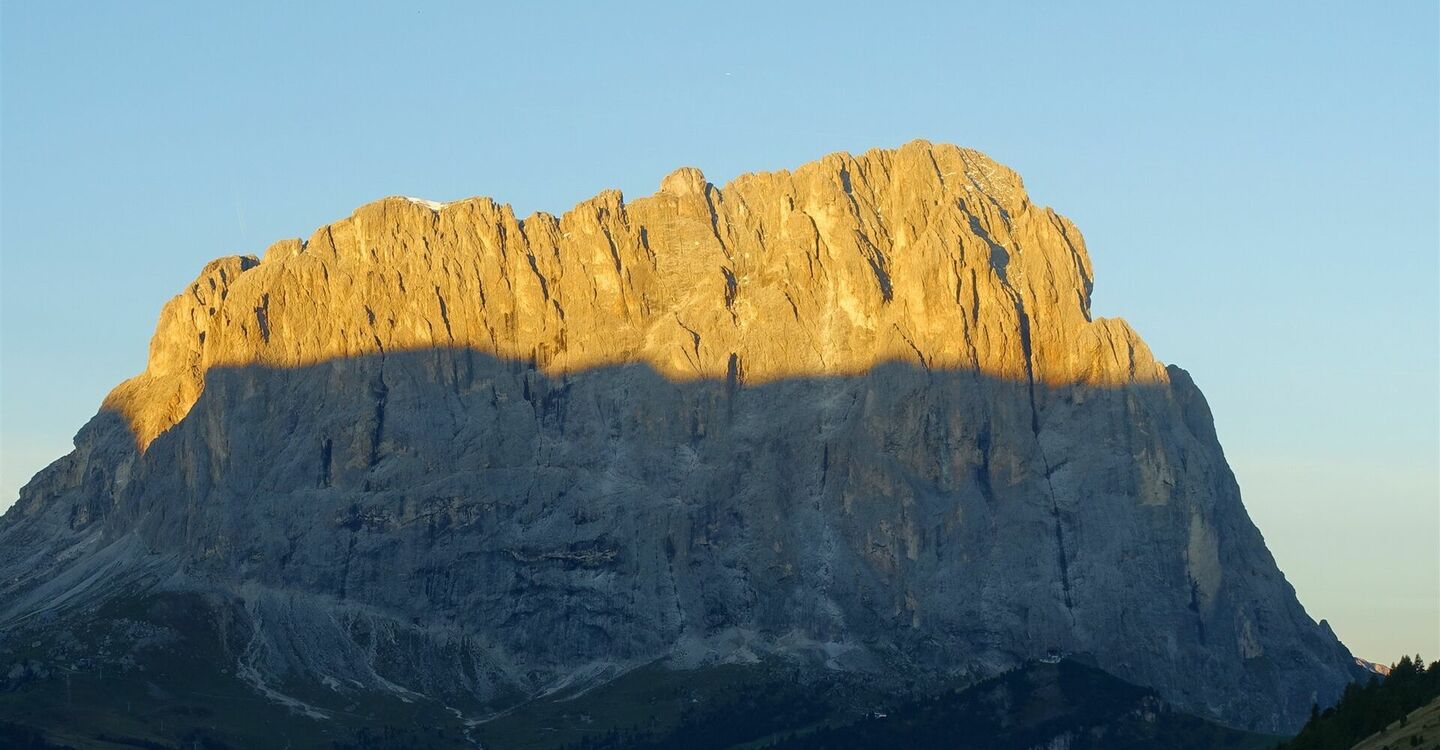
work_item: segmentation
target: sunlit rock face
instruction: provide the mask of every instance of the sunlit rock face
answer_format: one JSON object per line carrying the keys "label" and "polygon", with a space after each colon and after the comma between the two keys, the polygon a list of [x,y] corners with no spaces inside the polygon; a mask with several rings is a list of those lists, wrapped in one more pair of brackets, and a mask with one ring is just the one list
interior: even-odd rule
{"label": "sunlit rock face", "polygon": [[1084,654],[1115,675],[1156,687],[1178,704],[1241,726],[1291,729],[1349,680],[1352,658],[1329,630],[1305,614],[1245,512],[1203,398],[1184,371],[1159,364],[1125,322],[1090,318],[1091,264],[1077,228],[1054,211],[1032,205],[1015,173],[974,151],[915,141],[897,150],[833,155],[793,171],[745,175],[720,189],[688,167],[665,177],[657,194],[628,203],[607,191],[563,215],[519,218],[484,197],[445,204],[390,197],[262,256],[218,259],[163,309],[145,372],[115,388],[69,454],[35,477],[0,523],[0,623],[20,624],[141,586],[204,591],[242,611],[247,634],[222,658],[263,689],[324,678],[482,707],[663,658],[678,669],[720,660],[791,659],[898,680],[969,680],[1054,652]]}

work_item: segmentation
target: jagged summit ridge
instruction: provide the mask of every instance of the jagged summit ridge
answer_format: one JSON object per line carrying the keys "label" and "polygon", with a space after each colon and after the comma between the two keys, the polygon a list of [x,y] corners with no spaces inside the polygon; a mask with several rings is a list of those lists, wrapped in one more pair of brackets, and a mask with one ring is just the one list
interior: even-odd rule
{"label": "jagged summit ridge", "polygon": [[898,150],[832,155],[791,172],[747,174],[718,189],[693,167],[666,175],[657,194],[626,203],[618,191],[605,191],[557,218],[541,212],[519,221],[508,206],[483,197],[442,204],[401,197],[379,200],[316,232],[309,240],[276,242],[258,263],[242,257],[217,261],[166,308],[152,346],[152,366],[112,394],[105,404],[126,415],[144,445],[184,414],[211,367],[243,365],[293,366],[377,352],[458,345],[535,362],[549,373],[627,362],[645,362],[671,378],[742,378],[756,383],[789,376],[859,373],[887,359],[1052,383],[1165,382],[1165,371],[1122,320],[1090,321],[1091,267],[1080,233],[1062,216],[1031,204],[1017,175],[977,152],[916,141]]}
{"label": "jagged summit ridge", "polygon": [[145,372],[115,388],[68,454],[35,477],[0,523],[0,635],[85,613],[113,598],[199,592],[227,631],[215,658],[271,700],[300,684],[427,697],[476,714],[655,661],[680,669],[722,661],[776,659],[872,675],[879,684],[944,684],[975,679],[1056,652],[1078,654],[1189,709],[1236,724],[1274,730],[1294,727],[1342,688],[1355,666],[1346,648],[1303,610],[1245,512],[1203,397],[1183,369],[1162,366],[1123,320],[1091,319],[1092,269],[1082,236],[1066,218],[1031,203],[1017,174],[974,151],[917,141],[897,149],[832,155],[790,171],[744,175],[719,188],[692,167],[671,172],[653,195],[629,201],[607,190],[561,214],[521,218],[488,197],[434,204],[392,196],[256,256],[221,257],[162,309]]}

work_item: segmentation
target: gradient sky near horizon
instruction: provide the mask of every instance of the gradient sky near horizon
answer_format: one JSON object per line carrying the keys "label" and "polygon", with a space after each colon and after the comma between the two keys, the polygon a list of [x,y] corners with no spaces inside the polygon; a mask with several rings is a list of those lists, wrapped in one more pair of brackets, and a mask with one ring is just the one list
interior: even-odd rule
{"label": "gradient sky near horizon", "polygon": [[1188,368],[1208,397],[1248,509],[1311,616],[1326,619],[1357,655],[1386,663],[1413,651],[1440,658],[1440,3],[1417,0],[1380,3],[1014,3],[880,4],[660,3],[621,12],[593,2],[490,9],[479,4],[141,3],[7,2],[0,11],[0,510],[36,471],[63,454],[110,387],[142,370],[158,310],[214,256],[262,252],[273,240],[302,235],[386,194],[443,200],[488,194],[525,212],[559,212],[608,186],[645,196],[677,165],[698,165],[717,184],[745,171],[793,167],[832,151],[890,147],[918,137],[978,148],[1021,172],[1034,201],[1072,217],[1086,236],[1096,271],[1095,312],[1128,319],[1160,359]]}

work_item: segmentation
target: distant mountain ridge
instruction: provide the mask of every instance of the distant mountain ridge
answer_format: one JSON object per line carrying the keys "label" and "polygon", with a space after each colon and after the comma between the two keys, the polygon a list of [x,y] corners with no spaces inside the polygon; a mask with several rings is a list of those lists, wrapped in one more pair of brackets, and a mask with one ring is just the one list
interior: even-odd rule
{"label": "distant mountain ridge", "polygon": [[[1078,229],[1054,211],[1032,204],[1017,174],[975,151],[917,141],[898,149],[833,155],[791,171],[744,175],[719,188],[690,167],[666,176],[657,194],[631,201],[609,190],[561,215],[523,218],[486,197],[438,204],[388,198],[263,254],[217,259],[162,310],[144,373],[118,386],[76,438],[76,450],[35,476],[0,522],[0,667],[56,675],[31,637],[118,674],[142,668],[177,625],[141,606],[94,620],[119,602],[187,601],[200,608],[184,626],[213,640],[213,663],[271,703],[313,717],[337,717],[358,701],[414,700],[474,721],[534,696],[597,685],[657,660],[671,670],[782,658],[898,685],[980,680],[1050,653],[1076,653],[1198,715],[1267,732],[1298,728],[1314,703],[1331,703],[1358,668],[1335,634],[1306,615],[1245,512],[1203,397],[1185,371],[1162,365],[1123,320],[1091,318],[1092,266]],[[103,651],[79,635],[81,625],[110,639]]]}
{"label": "distant mountain ridge", "polygon": [[1383,664],[1371,662],[1356,656],[1355,661],[1357,665],[1366,671],[1382,676],[1388,676],[1391,670],[1389,666]]}

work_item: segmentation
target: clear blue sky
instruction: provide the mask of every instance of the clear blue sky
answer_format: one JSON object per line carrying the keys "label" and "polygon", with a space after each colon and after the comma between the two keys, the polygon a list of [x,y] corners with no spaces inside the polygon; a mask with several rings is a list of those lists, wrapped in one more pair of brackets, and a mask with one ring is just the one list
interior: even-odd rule
{"label": "clear blue sky", "polygon": [[1130,3],[818,4],[662,3],[625,13],[593,3],[527,5],[525,10],[410,2],[389,8],[303,3],[82,3],[13,1],[0,11],[0,290],[0,509],[35,470],[61,455],[110,387],[141,370],[159,307],[215,255],[260,252],[275,239],[302,235],[382,195],[405,194],[445,200],[484,193],[528,211],[560,211],[607,186],[644,196],[676,165],[696,164],[716,183],[745,171],[794,166],[831,151],[896,145],[919,136],[981,149],[1022,173],[1034,199],[1072,217],[1087,236],[1097,274],[1096,311],[1129,319],[1162,360],[1186,366],[1207,393],[1250,511],[1312,616],[1327,618],[1358,655],[1387,662],[1413,650],[1440,657],[1440,150],[1438,6],[1433,0],[1368,3]]}

